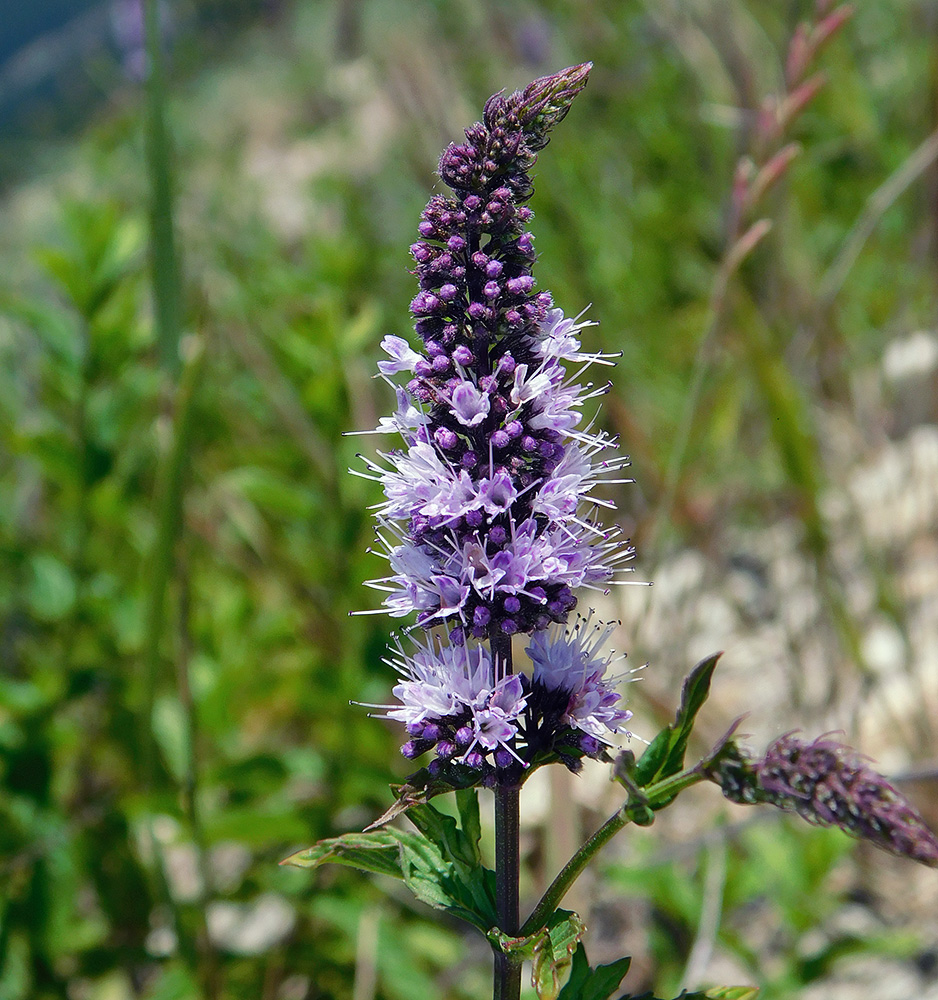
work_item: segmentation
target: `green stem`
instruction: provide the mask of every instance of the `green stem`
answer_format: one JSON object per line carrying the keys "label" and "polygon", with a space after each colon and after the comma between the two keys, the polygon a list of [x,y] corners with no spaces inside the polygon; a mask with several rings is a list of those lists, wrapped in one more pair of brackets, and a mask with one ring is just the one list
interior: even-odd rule
{"label": "green stem", "polygon": [[[576,851],[547,889],[530,916],[520,929],[519,936],[528,936],[543,928],[575,881],[599,851],[624,827],[632,821],[633,802],[629,800],[618,810]],[[682,772],[642,790],[645,801],[641,804],[660,809],[683,789],[702,780],[703,776],[694,770]]]}

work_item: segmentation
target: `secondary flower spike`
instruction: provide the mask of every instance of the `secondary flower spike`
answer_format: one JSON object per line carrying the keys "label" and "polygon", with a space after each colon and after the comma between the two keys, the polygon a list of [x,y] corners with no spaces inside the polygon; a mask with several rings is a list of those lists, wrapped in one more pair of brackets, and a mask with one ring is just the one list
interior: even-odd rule
{"label": "secondary flower spike", "polygon": [[[580,627],[562,635],[545,631],[567,621],[580,587],[604,590],[621,579],[634,552],[617,527],[603,528],[596,511],[613,505],[592,495],[598,482],[628,482],[611,477],[629,463],[606,433],[583,423],[583,404],[609,390],[609,384],[577,381],[588,368],[611,365],[610,356],[584,351],[578,335],[589,322],[565,316],[546,291],[538,291],[532,269],[536,258],[527,202],[533,191],[530,172],[554,125],[562,121],[592,68],[584,63],[535,81],[522,91],[488,99],[480,122],[465,130],[466,142],[452,145],[442,154],[438,173],[452,193],[433,195],[422,215],[412,253],[420,289],[411,304],[419,346],[394,335],[383,338],[379,374],[394,386],[398,409],[376,431],[399,434],[404,446],[381,451],[363,474],[381,483],[385,499],[377,505],[378,539],[390,572],[369,584],[384,593],[384,609],[394,617],[411,616],[431,636],[410,656],[399,646],[392,663],[402,677],[394,692],[401,705],[384,707],[388,716],[404,722],[412,739],[403,748],[409,758],[436,749],[436,772],[452,763],[509,780],[536,761],[560,760],[575,769],[582,754],[601,756],[606,739],[628,719],[604,671],[609,662],[583,641]],[[539,667],[530,681],[477,644],[489,642],[494,650],[515,633],[536,634],[530,651]]]}
{"label": "secondary flower spike", "polygon": [[706,769],[707,776],[720,785],[726,798],[741,804],[768,803],[797,814],[817,825],[836,826],[852,836],[866,840],[891,853],[918,861],[931,867],[938,867],[938,839],[911,805],[884,777],[871,768],[850,748],[824,737],[807,744],[792,734],[786,734],[771,744],[762,758],[750,761],[733,742],[729,742]]}

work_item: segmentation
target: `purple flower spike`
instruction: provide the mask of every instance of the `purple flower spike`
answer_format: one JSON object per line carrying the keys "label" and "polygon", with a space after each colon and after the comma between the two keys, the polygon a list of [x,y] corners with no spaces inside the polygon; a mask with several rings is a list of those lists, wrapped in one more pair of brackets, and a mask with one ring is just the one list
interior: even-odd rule
{"label": "purple flower spike", "polygon": [[845,832],[898,856],[906,857],[932,867],[938,867],[938,839],[911,804],[883,776],[872,769],[851,748],[824,737],[807,744],[789,732],[772,743],[762,758],[751,760],[732,742],[727,743],[705,769],[706,775],[719,784],[728,799],[745,804],[764,802],[797,814],[813,824],[838,827]]}
{"label": "purple flower spike", "polygon": [[[597,757],[628,719],[596,644],[580,630],[548,639],[549,625],[566,622],[581,585],[603,590],[620,581],[633,552],[627,541],[599,526],[596,511],[611,504],[593,498],[593,489],[628,464],[606,433],[581,425],[584,405],[601,391],[570,378],[564,364],[574,363],[580,371],[609,359],[581,348],[579,334],[590,323],[565,317],[531,274],[535,256],[527,202],[533,191],[531,171],[551,129],[563,119],[592,68],[586,63],[534,81],[520,93],[494,95],[485,105],[482,121],[466,129],[466,141],[447,148],[438,169],[451,194],[434,194],[424,210],[411,250],[420,287],[411,304],[419,350],[396,336],[385,336],[379,371],[387,380],[400,373],[397,414],[381,421],[380,433],[399,433],[404,446],[381,451],[363,474],[380,482],[386,499],[377,506],[378,532],[389,566],[386,576],[372,581],[391,616],[411,616],[428,635],[407,654],[398,640],[390,662],[400,674],[394,704],[378,707],[409,730],[408,758],[436,750],[433,774],[442,780],[454,768],[471,768],[483,784],[518,783],[531,764],[557,759],[575,771],[582,755]],[[533,635],[534,681],[498,663],[486,645],[502,649],[513,634]]]}

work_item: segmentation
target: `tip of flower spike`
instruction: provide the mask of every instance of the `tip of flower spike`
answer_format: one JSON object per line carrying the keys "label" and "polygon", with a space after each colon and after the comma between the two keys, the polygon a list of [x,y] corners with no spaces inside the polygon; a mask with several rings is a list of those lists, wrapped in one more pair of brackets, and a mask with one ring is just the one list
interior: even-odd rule
{"label": "tip of flower spike", "polygon": [[499,94],[493,96],[485,105],[483,120],[487,128],[491,130],[500,125],[500,120],[506,113],[515,115],[528,137],[528,144],[533,149],[541,148],[547,141],[546,134],[565,117],[575,97],[585,87],[593,64],[585,62],[534,80],[522,92],[516,92],[506,98]]}

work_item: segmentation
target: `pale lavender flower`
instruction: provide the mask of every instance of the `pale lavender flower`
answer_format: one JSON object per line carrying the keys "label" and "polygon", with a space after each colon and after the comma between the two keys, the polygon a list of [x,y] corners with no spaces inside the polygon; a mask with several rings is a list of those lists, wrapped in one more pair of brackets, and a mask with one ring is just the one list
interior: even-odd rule
{"label": "pale lavender flower", "polygon": [[589,629],[591,614],[579,620],[573,629],[535,633],[526,651],[534,664],[533,684],[562,695],[567,700],[560,719],[565,723],[588,734],[605,743],[610,742],[609,735],[624,732],[624,725],[632,716],[632,712],[619,707],[620,695],[614,688],[619,678],[608,676],[608,668],[613,661],[612,653],[599,653],[617,625],[613,623]]}

